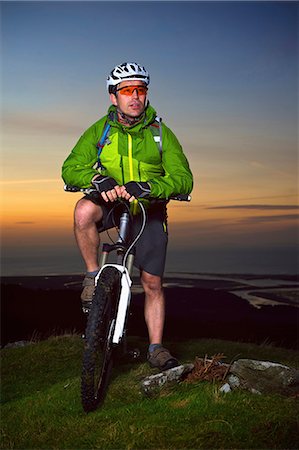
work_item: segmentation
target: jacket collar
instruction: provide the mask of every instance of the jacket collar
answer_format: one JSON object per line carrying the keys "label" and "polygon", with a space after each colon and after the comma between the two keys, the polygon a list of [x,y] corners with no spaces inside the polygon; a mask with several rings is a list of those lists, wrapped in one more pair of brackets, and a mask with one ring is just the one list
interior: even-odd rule
{"label": "jacket collar", "polygon": [[133,131],[139,131],[155,121],[156,113],[156,112],[152,106],[148,103],[148,104],[145,109],[145,116],[138,122],[131,126],[125,126],[118,122],[117,118],[117,114],[116,107],[113,105],[109,106],[107,118],[111,126],[114,126],[122,128],[129,129]]}

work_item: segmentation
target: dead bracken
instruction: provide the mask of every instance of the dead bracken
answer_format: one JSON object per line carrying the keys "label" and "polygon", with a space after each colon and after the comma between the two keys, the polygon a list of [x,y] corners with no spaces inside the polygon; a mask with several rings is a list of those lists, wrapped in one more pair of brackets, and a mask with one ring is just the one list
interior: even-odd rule
{"label": "dead bracken", "polygon": [[214,380],[222,381],[226,378],[230,366],[220,361],[226,357],[222,354],[216,354],[210,359],[206,356],[203,358],[196,357],[194,363],[194,367],[192,371],[187,375],[184,381],[188,383],[199,381],[216,381]]}

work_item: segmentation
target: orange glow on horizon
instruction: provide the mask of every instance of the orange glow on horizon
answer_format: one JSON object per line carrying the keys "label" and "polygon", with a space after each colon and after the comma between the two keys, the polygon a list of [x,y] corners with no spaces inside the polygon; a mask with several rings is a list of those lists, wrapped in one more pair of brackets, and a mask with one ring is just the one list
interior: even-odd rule
{"label": "orange glow on horizon", "polygon": [[[76,202],[81,198],[82,194],[64,193],[63,188],[63,183],[58,180],[45,180],[38,182],[28,180],[24,183],[2,183],[2,205],[3,209],[2,218],[2,241],[4,245],[50,245],[75,245],[73,234],[73,213]],[[285,241],[287,237],[283,231],[294,227],[294,218],[275,210],[241,209],[235,207],[242,202],[233,204],[231,208],[225,209],[210,208],[213,206],[224,206],[228,204],[228,200],[223,204],[216,202],[212,195],[206,196],[204,205],[200,200],[200,189],[195,188],[192,194],[192,199],[191,203],[170,202],[168,209],[168,218],[171,241],[175,240],[190,243],[195,239],[204,245],[225,242],[226,236],[237,241],[248,235],[252,236],[267,235],[266,241],[271,240],[271,233],[281,232],[281,240]],[[278,205],[287,204],[288,198],[275,199]],[[294,216],[295,211],[290,211]],[[230,193],[232,198],[234,193]]]}

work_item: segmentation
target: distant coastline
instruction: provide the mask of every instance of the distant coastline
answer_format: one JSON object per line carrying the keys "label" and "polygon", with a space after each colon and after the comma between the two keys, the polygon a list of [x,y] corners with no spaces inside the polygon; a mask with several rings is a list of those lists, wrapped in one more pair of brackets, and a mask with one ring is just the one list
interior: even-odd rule
{"label": "distant coastline", "polygon": [[190,279],[206,281],[210,280],[217,282],[221,281],[226,282],[231,282],[232,286],[226,285],[215,287],[215,289],[226,289],[231,293],[248,301],[249,303],[258,308],[264,305],[271,305],[288,304],[299,308],[299,274],[290,275],[266,274],[264,275],[258,274],[204,274],[172,273],[167,273],[166,279],[172,276],[183,279]]}

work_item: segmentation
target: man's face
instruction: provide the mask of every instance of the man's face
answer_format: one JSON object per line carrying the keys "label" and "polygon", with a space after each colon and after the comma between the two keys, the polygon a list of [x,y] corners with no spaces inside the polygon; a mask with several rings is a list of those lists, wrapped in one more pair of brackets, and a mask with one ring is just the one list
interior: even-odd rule
{"label": "man's face", "polygon": [[[137,90],[134,90],[132,95],[122,95],[121,92],[117,92],[116,95],[110,93],[110,99],[113,105],[117,106],[121,112],[131,117],[136,117],[140,116],[143,112],[145,108],[146,104],[146,93],[140,95]],[[141,81],[122,81],[117,87],[118,90],[126,86],[147,86]]]}

